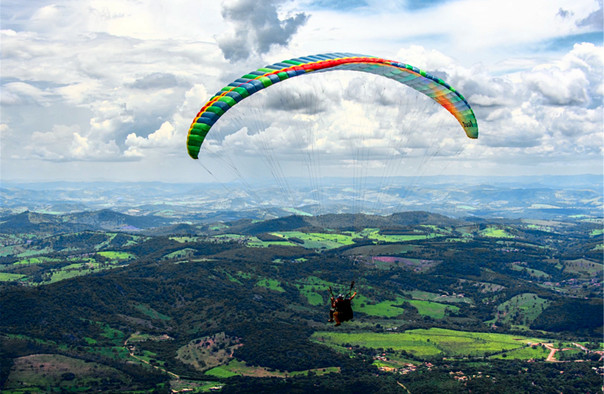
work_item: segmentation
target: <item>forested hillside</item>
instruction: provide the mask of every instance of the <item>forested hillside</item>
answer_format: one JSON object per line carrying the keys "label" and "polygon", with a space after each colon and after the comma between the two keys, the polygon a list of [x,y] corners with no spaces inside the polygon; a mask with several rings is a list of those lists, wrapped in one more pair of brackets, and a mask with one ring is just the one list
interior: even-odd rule
{"label": "forested hillside", "polygon": [[[92,214],[48,215],[25,213],[0,218],[0,298],[0,386],[6,391],[62,389],[71,390],[141,391],[220,390],[227,392],[289,391],[344,392],[479,392],[531,392],[536,385],[543,391],[594,392],[602,387],[602,267],[603,236],[601,219],[569,218],[565,221],[456,219],[420,211],[384,216],[353,215],[293,216],[265,221],[177,223],[104,211]],[[327,323],[329,304],[328,287],[344,293],[355,280],[354,320],[337,327]]]}

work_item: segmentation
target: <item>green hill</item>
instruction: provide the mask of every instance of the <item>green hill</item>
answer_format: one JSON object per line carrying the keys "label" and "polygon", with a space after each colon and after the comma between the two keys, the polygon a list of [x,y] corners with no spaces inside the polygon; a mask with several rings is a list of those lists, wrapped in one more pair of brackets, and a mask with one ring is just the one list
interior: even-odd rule
{"label": "green hill", "polygon": [[[153,218],[137,221],[118,215],[20,215],[4,218],[0,263],[0,387],[7,392],[63,390],[68,391],[159,391],[180,390],[207,391],[221,387],[223,392],[272,391],[398,392],[401,383],[411,391],[473,392],[531,392],[534,382],[564,391],[596,392],[601,386],[597,351],[602,351],[602,273],[585,271],[602,264],[601,254],[589,254],[600,235],[572,220],[537,233],[520,221],[458,220],[420,212],[383,217],[362,215],[295,216],[261,222],[243,221],[156,227],[157,233],[134,230],[69,230],[69,225],[157,225]],[[354,279],[358,296],[353,302],[355,318],[339,327],[327,324],[330,285],[335,292],[346,292]],[[581,358],[582,363],[553,363],[545,360],[554,348],[561,360]],[[40,223],[52,223],[45,229],[42,233]]]}

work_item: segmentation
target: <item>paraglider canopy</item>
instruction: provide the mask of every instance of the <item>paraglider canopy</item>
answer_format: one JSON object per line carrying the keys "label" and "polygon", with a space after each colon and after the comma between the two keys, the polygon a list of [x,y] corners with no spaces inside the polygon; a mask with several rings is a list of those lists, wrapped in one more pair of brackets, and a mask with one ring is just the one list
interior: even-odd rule
{"label": "paraglider canopy", "polygon": [[187,146],[189,155],[194,159],[198,159],[202,143],[210,130],[223,114],[243,99],[274,84],[290,78],[311,73],[338,70],[358,71],[380,75],[406,85],[430,97],[453,115],[462,127],[468,137],[474,139],[478,137],[478,128],[474,112],[464,97],[446,82],[422,70],[407,64],[375,57],[343,53],[331,53],[303,57],[287,60],[267,66],[251,72],[234,81],[215,94],[201,109],[193,121],[188,131]]}

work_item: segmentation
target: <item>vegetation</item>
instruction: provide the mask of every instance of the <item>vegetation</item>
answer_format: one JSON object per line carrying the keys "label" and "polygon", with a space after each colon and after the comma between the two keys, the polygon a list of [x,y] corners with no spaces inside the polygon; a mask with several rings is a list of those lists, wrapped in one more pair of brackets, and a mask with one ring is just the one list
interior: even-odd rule
{"label": "vegetation", "polygon": [[[402,385],[412,392],[530,392],[536,383],[543,392],[594,392],[601,388],[602,320],[602,254],[597,248],[604,240],[595,223],[569,218],[566,222],[458,220],[422,213],[397,214],[386,218],[361,215],[330,215],[321,218],[299,217],[187,226],[184,236],[174,226],[146,231],[104,230],[50,217],[38,218],[31,214],[3,219],[0,237],[0,386],[4,392],[43,391],[180,391],[264,392],[269,391],[401,392]],[[328,287],[345,294],[352,280],[356,280],[355,319],[337,328],[326,324],[329,306]],[[36,227],[33,218],[46,224]]]}

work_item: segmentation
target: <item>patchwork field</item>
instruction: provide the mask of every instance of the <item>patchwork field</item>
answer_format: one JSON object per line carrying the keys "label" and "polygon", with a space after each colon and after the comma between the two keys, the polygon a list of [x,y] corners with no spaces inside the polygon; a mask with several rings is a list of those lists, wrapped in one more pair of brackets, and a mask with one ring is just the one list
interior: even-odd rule
{"label": "patchwork field", "polygon": [[[457,331],[445,329],[432,328],[411,330],[401,333],[372,333],[368,332],[360,333],[316,332],[312,335],[313,340],[327,345],[341,347],[353,344],[363,347],[378,349],[390,349],[395,352],[403,350],[420,358],[428,358],[436,356],[443,357],[488,356],[498,353],[503,353],[527,347],[531,344],[543,342],[541,339],[503,334]],[[527,357],[532,359],[532,353],[528,352]],[[521,353],[515,356],[520,357]]]}
{"label": "patchwork field", "polygon": [[206,375],[221,378],[226,378],[236,376],[270,377],[276,377],[283,378],[304,375],[311,373],[315,375],[323,375],[333,373],[340,373],[340,367],[332,367],[322,368],[300,371],[284,371],[270,370],[266,368],[254,366],[248,366],[245,362],[234,359],[227,363],[227,364],[218,366],[206,371]]}
{"label": "patchwork field", "polygon": [[9,391],[14,388],[19,388],[23,387],[21,382],[28,382],[29,392],[66,391],[89,391],[107,379],[121,381],[126,385],[128,379],[124,374],[110,367],[95,363],[72,358],[56,354],[35,354],[16,359],[3,389]]}

